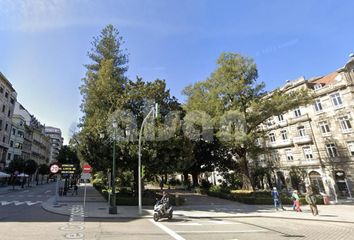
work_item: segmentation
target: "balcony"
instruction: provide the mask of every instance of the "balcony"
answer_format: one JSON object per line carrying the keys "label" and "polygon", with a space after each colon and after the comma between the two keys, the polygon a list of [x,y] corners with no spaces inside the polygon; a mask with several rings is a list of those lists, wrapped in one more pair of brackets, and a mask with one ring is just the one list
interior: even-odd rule
{"label": "balcony", "polygon": [[312,141],[312,137],[309,135],[303,135],[305,136],[294,137],[293,140],[294,144],[304,144],[311,143]]}
{"label": "balcony", "polygon": [[291,146],[293,145],[293,141],[289,139],[285,140],[279,140],[275,142],[267,142],[267,147],[272,148],[279,148]]}
{"label": "balcony", "polygon": [[290,125],[294,124],[298,122],[303,122],[308,121],[310,120],[310,116],[309,118],[308,114],[306,114],[296,117],[292,118],[288,120],[289,124]]}

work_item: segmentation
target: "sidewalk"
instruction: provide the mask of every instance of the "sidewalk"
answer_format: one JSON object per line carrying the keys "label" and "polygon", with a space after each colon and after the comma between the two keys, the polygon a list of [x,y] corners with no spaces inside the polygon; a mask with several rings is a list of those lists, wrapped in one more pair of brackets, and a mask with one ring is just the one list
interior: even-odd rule
{"label": "sidewalk", "polygon": [[[21,186],[16,185],[13,187],[12,185],[0,186],[0,195],[4,195],[15,192],[24,191],[30,188],[34,188],[37,187],[36,182],[32,182],[28,188],[28,186],[26,183],[22,189]],[[39,185],[37,186],[41,186],[45,184],[51,184],[52,182],[47,183],[45,182],[44,181],[42,185],[39,181]]]}
{"label": "sidewalk", "polygon": [[[324,221],[333,221],[354,223],[354,205],[319,205],[319,216],[312,216],[310,209],[307,205],[301,207],[304,212],[294,212],[290,206],[285,206],[286,211],[275,211],[274,207],[270,205],[248,205],[240,203],[188,192],[178,191],[178,194],[187,200],[183,206],[174,207],[174,215],[179,217],[198,218],[216,218],[239,217],[262,217],[277,218],[305,220]],[[109,205],[101,195],[91,185],[87,184],[87,196],[85,206],[85,217],[92,218],[151,218],[153,213],[153,206],[144,206],[143,215],[138,215],[138,206],[117,206],[118,214],[114,215],[108,213]],[[71,196],[71,192],[67,196],[59,197],[57,204],[54,204],[54,197],[43,203],[42,206],[47,211],[70,216],[72,205],[84,205],[83,199],[84,191],[84,186],[80,186],[78,196]],[[175,190],[171,192],[177,193]]]}

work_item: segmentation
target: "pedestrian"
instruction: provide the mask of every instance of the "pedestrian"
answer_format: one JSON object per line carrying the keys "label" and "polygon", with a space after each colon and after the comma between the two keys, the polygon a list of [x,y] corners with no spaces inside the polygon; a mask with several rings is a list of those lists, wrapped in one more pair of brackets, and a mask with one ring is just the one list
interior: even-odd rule
{"label": "pedestrian", "polygon": [[298,191],[296,190],[294,190],[292,196],[292,197],[294,200],[295,206],[295,210],[298,212],[302,212],[301,208],[300,207],[300,198],[298,194]]}
{"label": "pedestrian", "polygon": [[278,207],[279,207],[283,210],[285,210],[282,205],[280,195],[278,192],[276,187],[273,187],[273,189],[271,193],[274,204],[275,209],[278,211]]}
{"label": "pedestrian", "polygon": [[76,183],[74,186],[74,191],[73,189],[72,195],[74,195],[74,192],[77,196],[78,194],[78,187]]}
{"label": "pedestrian", "polygon": [[162,178],[160,181],[160,185],[159,185],[161,190],[163,190],[164,185],[163,180]]}
{"label": "pedestrian", "polygon": [[318,215],[318,209],[316,203],[316,196],[315,196],[311,187],[308,187],[307,190],[305,197],[306,202],[309,204],[311,211],[314,216]]}

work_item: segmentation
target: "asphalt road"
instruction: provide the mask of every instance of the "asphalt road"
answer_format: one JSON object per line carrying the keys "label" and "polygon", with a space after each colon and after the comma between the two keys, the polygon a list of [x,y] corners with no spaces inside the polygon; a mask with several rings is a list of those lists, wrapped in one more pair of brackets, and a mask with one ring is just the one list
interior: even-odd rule
{"label": "asphalt road", "polygon": [[222,239],[229,240],[267,239],[272,240],[283,239],[338,240],[354,240],[354,224],[332,222],[310,221],[285,219],[252,217],[246,218],[186,218],[182,216],[176,216],[170,221],[164,219],[156,223],[149,218],[139,219],[89,219],[84,217],[83,207],[79,204],[73,209],[70,217],[47,212],[41,208],[41,202],[53,196],[55,184],[45,184],[20,191],[16,191],[0,196],[0,240],[52,240],[83,239],[115,240],[119,239],[136,240],[154,240],[158,239],[165,240],[196,240],[213,239],[218,240]]}

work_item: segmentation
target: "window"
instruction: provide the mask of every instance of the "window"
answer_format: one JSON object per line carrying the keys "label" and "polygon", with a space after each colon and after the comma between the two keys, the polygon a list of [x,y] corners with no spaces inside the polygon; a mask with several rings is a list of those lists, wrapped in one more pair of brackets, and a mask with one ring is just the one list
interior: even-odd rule
{"label": "window", "polygon": [[347,143],[349,152],[351,156],[354,156],[354,142],[352,141]]}
{"label": "window", "polygon": [[287,135],[287,131],[286,130],[282,130],[281,132],[282,140],[284,140],[284,141],[288,139]]}
{"label": "window", "polygon": [[11,160],[11,153],[8,153],[7,158],[9,160]]}
{"label": "window", "polygon": [[320,98],[319,100],[318,98],[315,102],[314,107],[316,112],[319,112],[323,110],[321,102]]}
{"label": "window", "polygon": [[313,156],[312,149],[309,147],[305,147],[303,148],[305,159],[309,161],[313,160]]}
{"label": "window", "polygon": [[300,137],[304,137],[306,135],[304,126],[300,126],[296,129],[298,129],[298,134]]}
{"label": "window", "polygon": [[352,130],[352,127],[348,116],[343,117],[339,118],[338,118],[341,128],[343,132],[348,132]]}
{"label": "window", "polygon": [[8,116],[9,118],[11,114],[11,110],[8,110]]}
{"label": "window", "polygon": [[11,139],[10,143],[10,147],[13,147],[13,141]]}
{"label": "window", "polygon": [[323,122],[319,122],[320,129],[322,134],[326,134],[330,133],[330,129],[327,121],[321,121]]}
{"label": "window", "polygon": [[278,118],[279,123],[280,122],[284,121],[284,116],[283,115],[279,115]]}
{"label": "window", "polygon": [[16,133],[16,129],[13,128],[12,131],[12,135],[15,135]]}
{"label": "window", "polygon": [[286,157],[288,161],[290,161],[294,160],[293,156],[292,151],[291,149],[286,149],[285,152]]}
{"label": "window", "polygon": [[276,141],[275,136],[275,134],[274,133],[270,133],[269,136],[269,138],[270,142],[274,143]]}
{"label": "window", "polygon": [[8,98],[8,92],[5,92],[5,97]]}
{"label": "window", "polygon": [[332,102],[335,107],[338,107],[342,105],[342,101],[339,93],[338,93],[331,95]]}
{"label": "window", "polygon": [[20,143],[16,142],[15,144],[15,148],[20,149],[22,149],[22,143]]}
{"label": "window", "polygon": [[300,117],[301,115],[301,113],[300,108],[296,108],[294,111],[294,116],[296,117]]}
{"label": "window", "polygon": [[8,123],[6,123],[5,127],[5,131],[9,130],[8,129]]}
{"label": "window", "polygon": [[6,112],[5,111],[6,106],[4,104],[2,107],[2,112]]}
{"label": "window", "polygon": [[318,90],[322,88],[322,86],[319,82],[318,84],[314,85],[314,90]]}
{"label": "window", "polygon": [[0,119],[0,130],[2,130],[2,119]]}
{"label": "window", "polygon": [[271,158],[273,162],[278,162],[280,160],[278,152],[274,151],[272,152],[271,153]]}
{"label": "window", "polygon": [[0,93],[3,93],[4,91],[3,87],[0,87]]}
{"label": "window", "polygon": [[14,104],[14,99],[12,98],[10,98],[10,103],[13,104]]}
{"label": "window", "polygon": [[6,137],[4,135],[2,141],[5,142],[6,142]]}
{"label": "window", "polygon": [[336,144],[330,143],[332,144],[326,144],[326,150],[329,157],[336,157],[338,156],[337,149],[335,145]]}
{"label": "window", "polygon": [[22,131],[18,131],[18,135],[19,137],[23,137],[24,135],[24,133]]}

